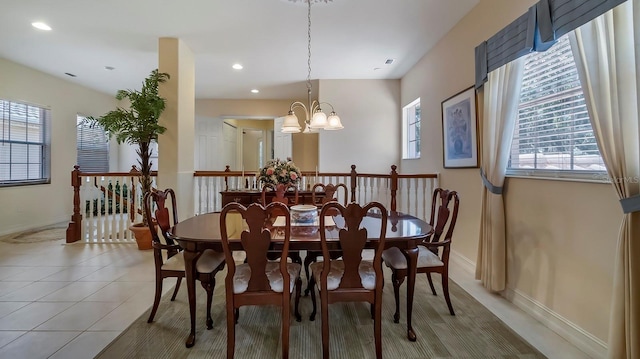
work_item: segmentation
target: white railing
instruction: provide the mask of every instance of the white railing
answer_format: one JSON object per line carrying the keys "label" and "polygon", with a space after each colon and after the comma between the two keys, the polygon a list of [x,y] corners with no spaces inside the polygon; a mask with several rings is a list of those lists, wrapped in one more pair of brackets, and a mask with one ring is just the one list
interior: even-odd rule
{"label": "white railing", "polygon": [[[438,174],[416,174],[408,175],[398,174],[393,166],[390,174],[360,174],[356,172],[355,165],[350,173],[325,173],[303,172],[299,186],[300,190],[311,190],[315,183],[334,184],[343,183],[349,188],[348,201],[354,199],[358,203],[362,204],[373,201],[378,201],[391,209],[395,206],[395,210],[407,213],[429,221],[432,193],[439,185]],[[195,204],[194,213],[199,214],[222,210],[222,191],[260,191],[260,186],[256,172],[228,171],[197,171],[194,175],[194,194]],[[344,203],[344,195],[342,190],[337,192],[339,202]],[[395,204],[392,202],[395,188]]]}
{"label": "white railing", "polygon": [[[74,188],[74,210],[67,234],[67,242],[82,241],[89,243],[136,243],[132,233],[128,228],[131,224],[142,222],[141,190],[137,172],[121,173],[82,173],[77,167],[72,173],[72,184]],[[422,219],[429,221],[432,193],[439,185],[438,174],[416,174],[406,175],[397,173],[393,165],[390,174],[362,174],[355,171],[354,165],[349,173],[325,173],[303,172],[299,188],[310,191],[315,183],[334,184],[344,183],[350,191],[346,194],[348,201],[354,200],[358,203],[363,204],[377,200],[391,210],[407,213]],[[222,196],[220,192],[230,190],[244,190],[261,191],[256,172],[222,171],[196,171],[194,175],[194,213],[199,214],[222,210]],[[345,194],[340,189],[337,193],[339,202],[343,204]]]}
{"label": "white railing", "polygon": [[141,190],[138,173],[134,171],[127,173],[83,173],[77,167],[72,173],[72,184],[74,188],[74,212],[67,233],[67,242],[82,241],[86,243],[136,243],[132,232],[128,229],[132,224],[142,222]]}

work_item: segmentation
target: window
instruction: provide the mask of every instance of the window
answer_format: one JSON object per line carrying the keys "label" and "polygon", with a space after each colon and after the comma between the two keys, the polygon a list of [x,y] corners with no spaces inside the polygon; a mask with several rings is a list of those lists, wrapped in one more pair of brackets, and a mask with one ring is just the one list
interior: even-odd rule
{"label": "window", "polygon": [[103,128],[96,124],[94,125],[86,122],[84,117],[77,115],[77,164],[82,172],[104,173],[109,172],[109,150],[108,139]]}
{"label": "window", "polygon": [[525,59],[525,64],[518,116],[511,148],[508,175],[533,175],[574,178],[599,172],[606,170],[595,140],[568,37],[564,35],[548,51],[531,53]]}
{"label": "window", "polygon": [[50,139],[49,135],[50,117],[50,111],[43,107],[4,100],[0,100],[0,186],[12,186],[17,185],[50,183]]}
{"label": "window", "polygon": [[420,100],[419,98],[403,108],[403,159],[416,159],[420,158],[420,119],[421,115],[420,104]]}

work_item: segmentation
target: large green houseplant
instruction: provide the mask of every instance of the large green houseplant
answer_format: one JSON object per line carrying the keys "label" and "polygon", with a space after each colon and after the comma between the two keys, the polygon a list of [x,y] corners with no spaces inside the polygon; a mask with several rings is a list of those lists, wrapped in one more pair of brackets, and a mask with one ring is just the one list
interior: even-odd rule
{"label": "large green houseplant", "polygon": [[[150,146],[153,141],[157,141],[159,135],[165,132],[166,128],[159,124],[159,118],[165,108],[165,99],[158,95],[159,84],[166,82],[169,78],[168,73],[161,73],[155,68],[144,81],[140,90],[119,90],[116,95],[116,99],[121,100],[127,99],[129,103],[128,108],[120,107],[96,118],[89,116],[88,121],[102,126],[107,133],[114,136],[118,143],[126,143],[139,146],[136,150],[140,167],[140,181],[143,196],[152,189],[151,168],[152,164],[151,160],[152,150]],[[140,249],[151,248],[151,239],[146,218],[143,214],[143,223],[129,227],[135,234],[137,229],[142,228],[142,234],[149,233],[148,243],[141,244],[137,234],[138,245]]]}

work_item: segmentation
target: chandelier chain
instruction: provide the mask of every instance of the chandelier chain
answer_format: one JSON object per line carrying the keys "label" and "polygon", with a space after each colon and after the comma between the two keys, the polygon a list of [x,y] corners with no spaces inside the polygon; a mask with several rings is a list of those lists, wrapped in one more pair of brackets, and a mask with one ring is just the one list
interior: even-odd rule
{"label": "chandelier chain", "polygon": [[309,93],[311,90],[311,0],[308,0],[308,66],[307,87]]}

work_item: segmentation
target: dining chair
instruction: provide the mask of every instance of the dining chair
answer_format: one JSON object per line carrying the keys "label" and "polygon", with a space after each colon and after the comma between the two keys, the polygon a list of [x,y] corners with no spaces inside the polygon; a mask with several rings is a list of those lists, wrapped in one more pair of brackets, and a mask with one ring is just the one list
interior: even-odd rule
{"label": "dining chair", "polygon": [[[387,222],[387,211],[383,205],[377,202],[372,202],[362,207],[356,203],[351,203],[346,207],[337,202],[329,202],[323,206],[320,215],[320,234],[323,262],[318,262],[311,264],[311,293],[313,308],[310,320],[314,321],[316,313],[316,303],[315,288],[320,291],[322,331],[322,342],[323,358],[329,358],[329,325],[328,304],[347,301],[366,302],[370,303],[371,314],[374,321],[375,352],[377,358],[382,358],[381,318],[383,279],[381,256],[384,246]],[[325,215],[333,210],[337,210],[344,220],[345,226],[338,231],[339,244],[342,250],[342,259],[331,259],[327,238],[327,232],[325,226]],[[362,227],[363,220],[367,220],[367,212],[375,208],[380,211],[379,219],[372,219],[380,222],[380,233],[367,234],[367,229]],[[374,260],[363,260],[362,253],[368,240],[372,236],[378,239],[374,249]]]}
{"label": "dining chair", "polygon": [[[330,183],[331,184],[316,183],[312,188],[312,203],[313,203],[320,208],[325,204],[332,201],[339,201],[339,197],[338,193],[341,188],[343,189],[342,195],[344,206],[347,206],[348,190],[346,184],[340,183],[335,185]],[[316,262],[318,257],[322,256],[321,251],[307,251],[303,264],[307,281],[307,286],[304,293],[306,297],[309,293],[310,289],[309,282],[310,284],[309,267],[311,263]],[[332,251],[330,254],[332,259],[336,259],[340,257],[340,251]],[[334,209],[327,212],[327,215],[335,216],[338,212]],[[319,193],[324,193],[324,196],[320,196]]]}
{"label": "dining chair", "polygon": [[[280,183],[276,185],[268,183],[263,185],[261,193],[261,203],[264,207],[273,202],[279,202],[284,204],[288,207],[299,204],[299,195],[297,186],[291,183],[285,184]],[[288,256],[296,263],[302,263],[302,259],[298,251],[291,251]],[[285,212],[277,208],[272,213],[273,218],[280,216],[288,216],[289,212]],[[281,254],[274,252],[270,252],[268,256],[270,260],[275,260],[279,258]],[[269,192],[274,192],[274,196],[267,196]],[[288,193],[293,193],[293,198],[287,195]]]}
{"label": "dining chair", "polygon": [[[144,212],[149,226],[152,237],[152,247],[154,252],[155,274],[155,300],[147,323],[152,322],[157,311],[161,297],[164,278],[177,277],[177,283],[170,301],[174,301],[180,287],[181,282],[185,275],[185,266],[182,248],[166,234],[178,222],[175,192],[170,188],[163,190],[153,190],[145,194],[143,201]],[[207,248],[199,257],[196,264],[196,276],[207,293],[207,317],[206,321],[207,329],[212,329],[213,323],[211,312],[213,293],[215,286],[215,275],[226,266],[224,254]],[[171,215],[166,205],[169,199],[172,211]],[[161,241],[158,231],[162,233],[165,243]],[[167,259],[163,260],[165,254]]]}
{"label": "dining chair", "polygon": [[[283,203],[288,206],[296,205],[299,201],[299,195],[297,186],[291,183],[285,184],[280,183],[276,185],[268,183],[263,185],[261,195],[261,202],[263,206],[267,205],[271,202],[279,202]],[[274,197],[268,198],[267,193],[274,192]],[[293,194],[293,198],[287,196],[288,192]]]}
{"label": "dining chair", "polygon": [[[288,263],[287,259],[276,262],[268,261],[267,254],[272,244],[274,232],[267,226],[274,211],[283,211],[288,214],[288,207],[281,202],[273,202],[265,207],[259,204],[255,203],[245,207],[238,203],[229,203],[222,210],[220,216],[220,225],[222,245],[227,263],[227,273],[225,281],[227,322],[227,358],[233,358],[235,347],[235,328],[240,307],[248,305],[273,305],[280,306],[282,311],[282,358],[288,358],[289,348],[290,314],[290,298],[295,288],[295,300],[294,311],[297,322],[302,320],[298,310],[301,281],[300,277],[301,265],[297,263]],[[227,224],[227,217],[239,214],[246,223],[246,228],[241,232],[239,240],[247,258],[246,262],[241,264],[235,264],[230,246],[230,241]],[[282,246],[281,258],[287,258],[291,233],[291,217],[286,214],[286,224],[281,234],[283,238],[277,240]]]}
{"label": "dining chair", "polygon": [[[426,273],[433,296],[437,294],[432,281],[431,273],[439,273],[441,276],[442,288],[447,306],[451,315],[455,314],[449,295],[448,284],[448,270],[451,241],[457,218],[459,203],[459,197],[456,191],[451,191],[437,187],[433,193],[430,220],[430,224],[435,227],[433,233],[418,246],[417,273]],[[399,323],[399,288],[407,275],[407,262],[403,253],[397,248],[393,247],[383,251],[382,258],[385,265],[391,269],[395,300],[395,307],[394,322]]]}

